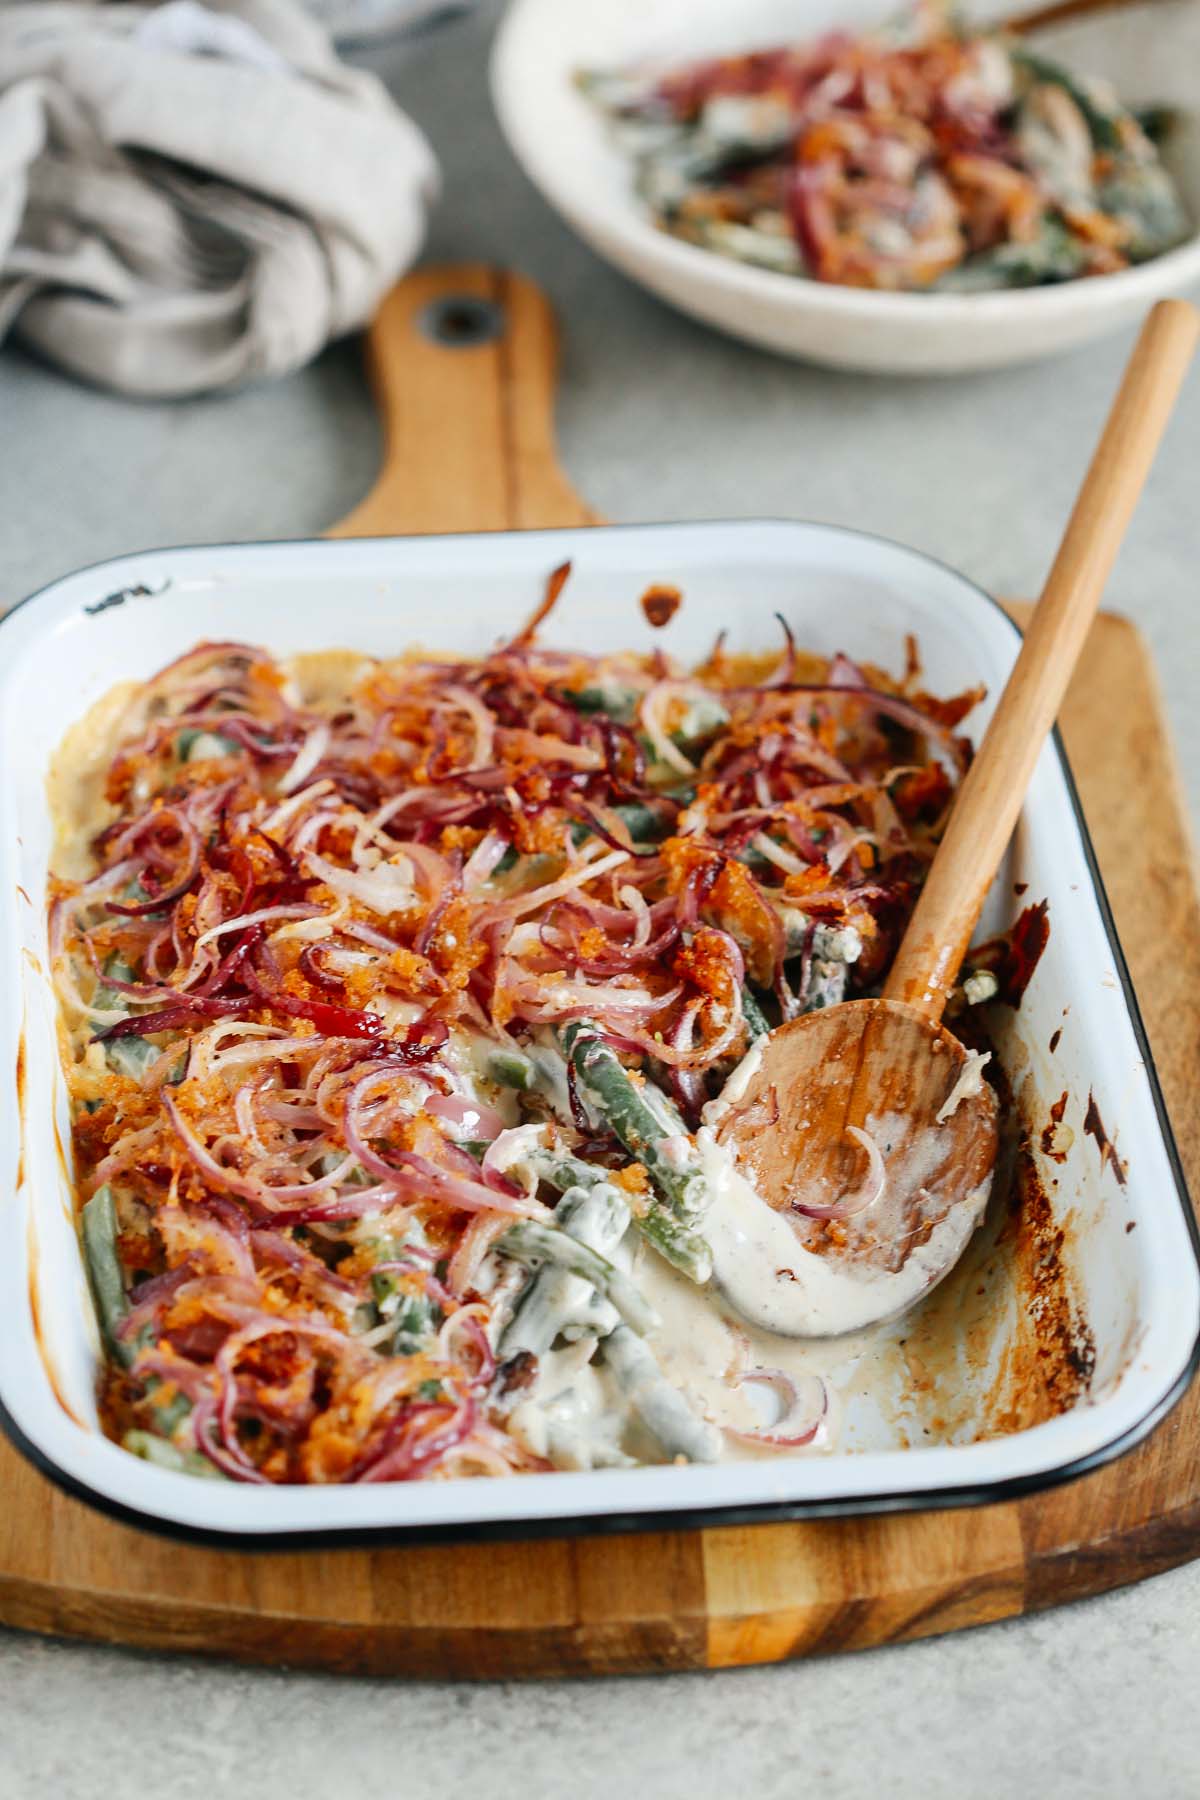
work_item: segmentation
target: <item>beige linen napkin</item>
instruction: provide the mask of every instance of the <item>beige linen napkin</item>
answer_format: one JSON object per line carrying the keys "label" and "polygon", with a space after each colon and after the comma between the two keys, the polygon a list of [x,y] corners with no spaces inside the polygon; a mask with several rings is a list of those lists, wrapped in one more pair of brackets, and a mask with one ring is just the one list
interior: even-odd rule
{"label": "beige linen napkin", "polygon": [[429,145],[372,76],[340,64],[321,28],[289,0],[167,0],[163,5],[97,4],[92,0],[0,1],[0,338],[9,329],[61,366],[96,383],[139,396],[184,396],[287,371],[309,360],[327,341],[362,324],[420,247],[438,176]]}

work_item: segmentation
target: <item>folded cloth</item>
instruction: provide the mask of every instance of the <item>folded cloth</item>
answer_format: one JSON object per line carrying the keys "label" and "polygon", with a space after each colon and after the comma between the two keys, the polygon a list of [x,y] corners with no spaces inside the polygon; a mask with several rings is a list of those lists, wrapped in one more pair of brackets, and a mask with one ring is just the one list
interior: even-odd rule
{"label": "folded cloth", "polygon": [[92,0],[0,1],[0,339],[8,329],[74,374],[135,396],[189,395],[284,372],[307,362],[327,341],[366,322],[385,290],[416,255],[437,188],[437,168],[427,142],[374,77],[341,64],[321,27],[290,0],[172,0],[160,5],[97,4]]}

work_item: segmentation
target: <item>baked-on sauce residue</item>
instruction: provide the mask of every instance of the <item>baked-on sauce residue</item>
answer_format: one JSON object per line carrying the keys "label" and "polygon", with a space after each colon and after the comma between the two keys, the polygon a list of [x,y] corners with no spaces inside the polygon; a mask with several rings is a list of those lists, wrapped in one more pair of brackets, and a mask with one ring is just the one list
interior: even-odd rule
{"label": "baked-on sauce residue", "polygon": [[1001,1059],[1016,1033],[1013,1022],[992,1014],[989,1037],[977,1026],[971,1041],[994,1051],[987,1074],[1000,1099],[1002,1132],[989,1214],[959,1267],[921,1307],[897,1326],[912,1382],[907,1414],[914,1426],[911,1442],[978,1442],[1028,1429],[1087,1401],[1096,1351],[1074,1272],[1077,1259],[1070,1216],[1061,1219],[1061,1204],[1033,1151],[1046,1115],[1044,1102],[1027,1075],[1016,1091]]}
{"label": "baked-on sauce residue", "polygon": [[1048,901],[1044,899],[1024,908],[1009,931],[978,946],[971,953],[971,965],[992,972],[999,986],[996,998],[1016,1009],[1019,1005],[1049,940]]}
{"label": "baked-on sauce residue", "polygon": [[15,1080],[18,1114],[19,1142],[15,1185],[19,1190],[24,1180],[26,1059],[25,1050],[25,1035],[23,1027],[18,1039],[15,1072]]}
{"label": "baked-on sauce residue", "polygon": [[1068,1094],[1065,1090],[1050,1108],[1050,1118],[1041,1135],[1041,1146],[1044,1156],[1060,1164],[1067,1160],[1067,1149],[1059,1147],[1058,1128],[1062,1122],[1068,1101]]}
{"label": "baked-on sauce residue", "polygon": [[640,604],[648,622],[655,628],[665,627],[674,616],[682,602],[682,591],[677,587],[664,584],[653,584],[642,594]]}
{"label": "baked-on sauce residue", "polygon": [[1032,1331],[1036,1347],[1035,1367],[1045,1386],[1045,1397],[1053,1412],[1066,1411],[1086,1392],[1093,1373],[1096,1356],[1094,1340],[1087,1324],[1070,1301],[1070,1284],[1063,1265],[1064,1229],[1056,1222],[1053,1205],[1042,1182],[1027,1141],[1017,1147],[1015,1196],[1020,1208],[1017,1224],[1018,1256],[1024,1265],[1021,1289],[1025,1301],[1026,1328]]}
{"label": "baked-on sauce residue", "polygon": [[1119,1185],[1124,1189],[1127,1181],[1127,1164],[1117,1153],[1114,1141],[1110,1137],[1105,1127],[1093,1094],[1090,1089],[1084,1123],[1084,1133],[1093,1137],[1098,1147],[1102,1169],[1106,1163],[1110,1166]]}
{"label": "baked-on sauce residue", "polygon": [[1000,979],[1000,993],[1002,998],[1015,1008],[1019,1005],[1046,947],[1049,936],[1048,902],[1044,899],[1022,910],[1009,935],[1008,953]]}
{"label": "baked-on sauce residue", "polygon": [[1052,1034],[1049,1041],[1049,1050],[1051,1054],[1056,1052],[1061,1040],[1063,1027],[1059,1026]]}

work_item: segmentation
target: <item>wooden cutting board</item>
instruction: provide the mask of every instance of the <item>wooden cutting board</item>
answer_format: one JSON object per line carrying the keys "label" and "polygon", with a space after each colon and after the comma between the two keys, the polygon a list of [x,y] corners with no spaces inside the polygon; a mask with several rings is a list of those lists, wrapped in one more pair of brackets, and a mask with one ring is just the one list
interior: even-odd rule
{"label": "wooden cutting board", "polygon": [[[193,1548],[114,1524],[58,1491],[0,1443],[0,1622],[42,1632],[336,1670],[428,1676],[511,1676],[729,1666],[892,1642],[1030,1612],[1154,1574],[1200,1553],[1200,1384],[1139,1450],[1082,1481],[1019,1502],[968,1510],[634,1536],[466,1546],[252,1554]],[[543,297],[523,279],[466,267],[414,274],[387,301],[367,345],[386,430],[387,461],[375,489],[334,535],[570,525],[594,519],[558,469],[553,442],[554,327]],[[1200,1056],[1200,912],[1186,818],[1153,670],[1144,645],[1130,622],[1108,614],[1099,619],[1063,714],[1064,733],[1141,1001],[1186,1169],[1200,1194],[1200,1113],[1188,1097]]]}

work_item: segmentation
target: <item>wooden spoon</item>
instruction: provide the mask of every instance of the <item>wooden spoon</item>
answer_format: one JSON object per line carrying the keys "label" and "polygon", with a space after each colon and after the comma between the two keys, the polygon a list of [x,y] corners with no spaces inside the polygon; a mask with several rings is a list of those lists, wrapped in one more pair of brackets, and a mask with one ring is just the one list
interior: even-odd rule
{"label": "wooden spoon", "polygon": [[1049,4],[1042,4],[1004,20],[989,29],[1006,31],[1015,35],[1022,35],[1059,25],[1066,24],[1107,11],[1128,10],[1134,5],[1161,3],[1161,0],[1050,0]]}
{"label": "wooden spoon", "polygon": [[756,1324],[797,1336],[830,1335],[890,1317],[911,1305],[952,1267],[983,1214],[996,1152],[998,1107],[975,1058],[941,1023],[942,1013],[1068,683],[1200,333],[1200,312],[1172,299],[1156,305],[1143,327],[1024,642],[981,747],[960,789],[948,827],[880,999],[860,1000],[795,1019],[768,1034],[759,1064],[713,1129],[775,1217],[753,1202],[735,1175],[710,1217],[716,1280],[736,1309]]}

